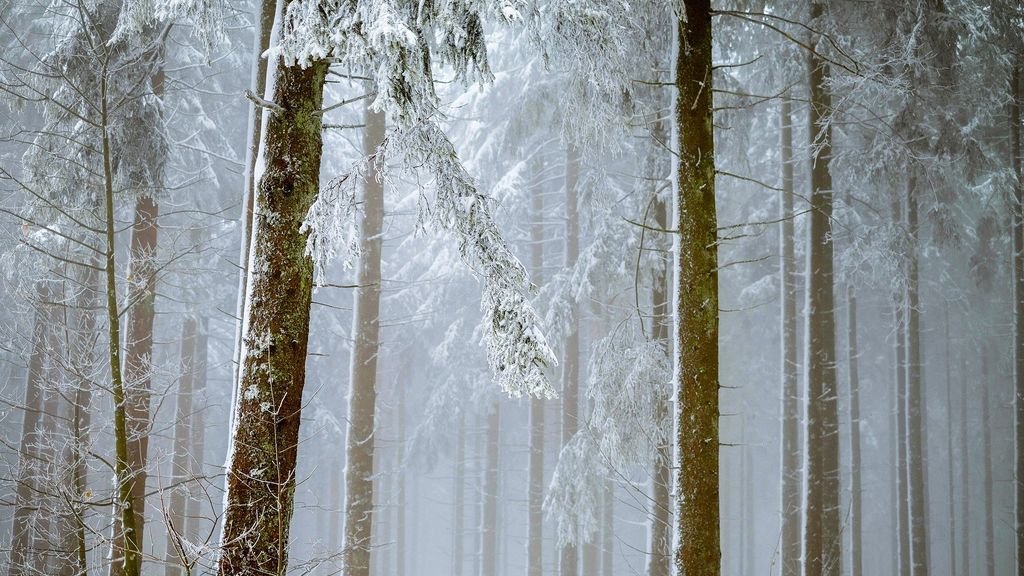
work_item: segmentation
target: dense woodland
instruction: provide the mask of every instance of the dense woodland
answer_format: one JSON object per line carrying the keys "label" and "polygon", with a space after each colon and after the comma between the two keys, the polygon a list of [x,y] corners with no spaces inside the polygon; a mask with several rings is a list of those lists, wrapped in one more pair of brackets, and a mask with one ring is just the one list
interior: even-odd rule
{"label": "dense woodland", "polygon": [[1021,107],[1024,103],[1024,5],[1009,0],[0,0],[0,566],[7,576],[271,575],[426,576],[1024,575],[1024,186]]}

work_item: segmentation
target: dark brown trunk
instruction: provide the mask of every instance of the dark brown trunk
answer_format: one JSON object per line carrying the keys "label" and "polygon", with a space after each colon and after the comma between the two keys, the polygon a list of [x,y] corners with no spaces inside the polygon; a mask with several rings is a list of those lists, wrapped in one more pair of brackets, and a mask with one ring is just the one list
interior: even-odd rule
{"label": "dark brown trunk", "polygon": [[677,573],[689,576],[718,576],[721,570],[719,475],[718,277],[712,85],[712,36],[710,0],[684,0],[685,13],[678,14],[675,65],[676,97],[673,120],[679,148],[675,175],[678,236],[676,300],[676,444],[678,459],[676,470],[676,536],[675,565]]}
{"label": "dark brown trunk", "polygon": [[[839,462],[837,398],[833,258],[834,247],[831,227],[832,209],[832,178],[830,172],[832,136],[830,117],[832,107],[829,89],[830,65],[813,51],[808,53],[810,93],[810,138],[814,151],[812,159],[809,239],[808,280],[807,429],[805,448],[807,452],[807,490],[804,534],[805,576],[838,576],[841,569],[841,537],[839,505]],[[818,21],[824,13],[820,3],[811,3],[811,20]]]}
{"label": "dark brown trunk", "polygon": [[305,370],[314,265],[306,253],[306,236],[300,228],[318,193],[321,150],[321,111],[327,62],[315,61],[309,67],[287,66],[281,58],[275,60],[276,76],[273,100],[282,110],[269,116],[263,143],[265,170],[256,189],[252,260],[260,265],[247,269],[249,298],[245,321],[245,353],[235,403],[219,567],[220,575],[257,574],[283,575],[287,567],[288,537],[294,497],[296,459]]}

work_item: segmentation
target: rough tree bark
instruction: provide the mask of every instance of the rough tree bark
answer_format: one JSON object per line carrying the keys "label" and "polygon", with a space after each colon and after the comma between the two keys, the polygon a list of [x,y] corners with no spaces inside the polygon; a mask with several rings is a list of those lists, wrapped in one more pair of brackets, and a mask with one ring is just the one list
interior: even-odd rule
{"label": "rough tree bark", "polygon": [[193,316],[187,316],[183,322],[180,346],[180,373],[176,399],[175,420],[170,482],[170,498],[164,513],[167,530],[167,538],[165,556],[165,576],[177,576],[182,573],[181,566],[190,562],[182,539],[187,539],[186,522],[186,511],[189,487],[188,479],[192,471],[190,453],[191,424],[195,370],[197,323]]}
{"label": "rough tree bark", "polygon": [[360,249],[357,287],[354,295],[353,344],[349,395],[346,461],[346,504],[343,553],[344,573],[350,576],[370,576],[374,495],[373,491],[377,364],[379,344],[379,330],[382,234],[384,212],[383,187],[376,170],[376,153],[385,136],[385,114],[372,111],[367,104],[363,137],[363,152],[370,160],[362,193],[363,216],[359,220],[359,237]]}
{"label": "rough tree bark", "polygon": [[[545,410],[545,402],[542,398],[530,397],[529,420],[530,429],[528,475],[528,526],[527,549],[527,576],[542,576],[543,564],[543,513],[542,508],[544,496]],[[541,162],[535,159],[534,180],[531,187],[530,206],[530,273],[532,281],[538,286],[543,284],[544,244],[544,229],[543,225],[544,211],[543,190],[538,182]]]}
{"label": "rough tree bark", "polygon": [[[562,378],[561,412],[561,447],[567,446],[578,430],[579,386],[579,311],[574,298],[570,298],[569,325],[566,329]],[[580,166],[580,152],[573,146],[569,146],[566,157],[564,192],[565,196],[565,210],[564,265],[567,270],[571,270],[576,264],[579,254],[578,193],[577,189]],[[577,547],[574,543],[563,547],[560,552],[559,567],[560,576],[578,576],[579,572]]]}
{"label": "rough tree bark", "polygon": [[280,109],[269,116],[262,146],[265,169],[257,185],[248,281],[244,336],[245,348],[233,414],[233,438],[229,455],[219,571],[222,576],[254,573],[280,575],[286,571],[289,529],[295,488],[295,464],[306,356],[314,265],[306,253],[306,234],[299,229],[318,192],[321,151],[321,110],[327,62],[317,60],[305,68],[289,66],[277,58],[273,100]]}
{"label": "rough tree bark", "polygon": [[802,479],[800,437],[800,405],[797,360],[797,294],[795,244],[792,115],[792,104],[788,97],[781,102],[781,148],[782,178],[780,250],[782,318],[782,440],[781,468],[782,472],[781,507],[781,576],[798,576],[801,565],[801,521]]}
{"label": "rough tree bark", "polygon": [[847,286],[848,376],[849,391],[851,488],[849,519],[849,529],[851,533],[851,576],[863,576],[862,518],[861,440],[860,435],[860,386],[858,369],[859,357],[857,330],[857,301],[854,287],[852,283]]}
{"label": "rough tree bark", "polygon": [[710,0],[684,0],[685,14],[678,13],[675,64],[676,98],[673,119],[678,146],[675,171],[678,244],[676,255],[677,282],[676,287],[676,444],[678,456],[675,519],[678,542],[675,552],[676,571],[687,576],[718,576],[721,570],[719,478],[718,277],[712,89],[712,36]]}

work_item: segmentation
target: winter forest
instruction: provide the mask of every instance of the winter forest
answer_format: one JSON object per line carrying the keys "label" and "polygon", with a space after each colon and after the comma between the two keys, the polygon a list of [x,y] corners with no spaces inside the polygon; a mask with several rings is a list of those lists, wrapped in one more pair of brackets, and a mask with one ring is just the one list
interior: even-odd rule
{"label": "winter forest", "polygon": [[1024,4],[1013,0],[0,0],[0,576],[752,576],[1024,576]]}

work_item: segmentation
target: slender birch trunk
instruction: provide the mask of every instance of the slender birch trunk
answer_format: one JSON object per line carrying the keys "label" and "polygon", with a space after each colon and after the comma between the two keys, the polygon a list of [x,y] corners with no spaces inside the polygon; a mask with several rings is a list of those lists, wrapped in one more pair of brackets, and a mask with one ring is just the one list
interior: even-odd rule
{"label": "slender birch trunk", "polygon": [[718,278],[712,85],[712,33],[710,0],[685,0],[678,16],[675,64],[676,98],[673,119],[677,145],[675,173],[678,236],[676,258],[678,281],[676,285],[676,445],[678,453],[675,512],[677,543],[675,554],[676,571],[687,576],[718,576],[721,572],[719,476]]}

